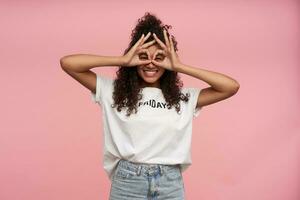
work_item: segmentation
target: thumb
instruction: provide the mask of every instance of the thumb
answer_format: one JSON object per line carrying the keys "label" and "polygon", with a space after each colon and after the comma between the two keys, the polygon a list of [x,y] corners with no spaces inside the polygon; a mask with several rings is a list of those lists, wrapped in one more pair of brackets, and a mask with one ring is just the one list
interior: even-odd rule
{"label": "thumb", "polygon": [[154,60],[152,60],[152,63],[160,67],[162,67],[162,64]]}

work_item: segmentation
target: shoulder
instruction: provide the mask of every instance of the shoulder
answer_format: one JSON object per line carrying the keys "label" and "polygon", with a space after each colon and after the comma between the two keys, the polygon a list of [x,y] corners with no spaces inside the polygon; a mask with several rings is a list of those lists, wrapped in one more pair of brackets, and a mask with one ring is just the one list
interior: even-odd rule
{"label": "shoulder", "polygon": [[115,79],[111,77],[100,74],[97,74],[97,82],[100,86],[106,88],[104,87],[108,87],[112,86]]}
{"label": "shoulder", "polygon": [[200,88],[192,87],[183,87],[182,89],[181,87],[181,92],[185,94],[187,93],[192,96],[198,96],[201,90]]}

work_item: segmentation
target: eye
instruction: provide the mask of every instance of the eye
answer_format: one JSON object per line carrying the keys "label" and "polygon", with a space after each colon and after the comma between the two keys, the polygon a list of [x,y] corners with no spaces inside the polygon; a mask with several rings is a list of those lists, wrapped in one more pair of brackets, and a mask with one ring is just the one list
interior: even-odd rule
{"label": "eye", "polygon": [[156,57],[156,59],[160,60],[164,60],[163,59],[162,57]]}
{"label": "eye", "polygon": [[144,55],[140,55],[139,58],[142,59],[148,59],[148,56]]}

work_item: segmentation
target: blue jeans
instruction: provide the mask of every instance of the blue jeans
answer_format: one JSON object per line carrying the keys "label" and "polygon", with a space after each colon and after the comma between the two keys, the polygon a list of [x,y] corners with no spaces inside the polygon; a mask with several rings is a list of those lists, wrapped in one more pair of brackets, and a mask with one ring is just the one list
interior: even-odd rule
{"label": "blue jeans", "polygon": [[112,179],[112,181],[109,200],[184,200],[185,193],[183,180],[179,165],[145,164],[147,163],[136,163],[121,159],[118,164]]}

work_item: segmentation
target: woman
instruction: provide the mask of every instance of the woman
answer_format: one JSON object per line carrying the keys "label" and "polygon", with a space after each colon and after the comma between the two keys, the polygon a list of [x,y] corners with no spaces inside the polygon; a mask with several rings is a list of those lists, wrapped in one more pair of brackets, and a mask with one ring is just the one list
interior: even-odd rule
{"label": "woman", "polygon": [[[131,35],[131,42],[122,56],[104,56],[85,54],[79,54],[64,56],[60,61],[63,70],[91,91],[92,100],[102,106],[104,134],[104,168],[109,178],[112,182],[110,194],[110,200],[131,199],[184,199],[184,185],[181,173],[191,165],[190,148],[192,132],[192,119],[197,116],[202,107],[228,98],[238,92],[239,86],[237,81],[222,74],[186,65],[181,62],[177,54],[177,43],[174,37],[169,34],[168,30],[171,26],[165,25],[154,15],[147,12],[138,22]],[[207,83],[212,87],[202,89],[198,88],[182,88],[182,83],[178,76],[178,72],[184,73]],[[89,69],[101,66],[120,66],[115,80],[95,73]]]}

